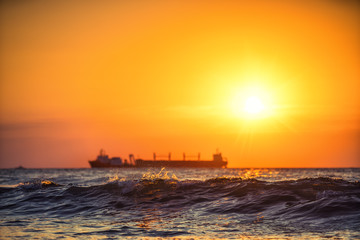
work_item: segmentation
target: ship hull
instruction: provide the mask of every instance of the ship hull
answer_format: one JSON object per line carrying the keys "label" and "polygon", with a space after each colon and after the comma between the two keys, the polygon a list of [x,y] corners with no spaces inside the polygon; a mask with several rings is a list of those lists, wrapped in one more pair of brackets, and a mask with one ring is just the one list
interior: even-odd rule
{"label": "ship hull", "polygon": [[180,168],[226,168],[227,162],[202,161],[193,161],[173,160],[169,161],[161,160],[157,161],[151,160],[136,160],[136,164],[134,165],[113,165],[109,163],[104,163],[97,161],[89,161],[91,168],[136,168],[155,167],[159,167]]}
{"label": "ship hull", "polygon": [[136,162],[136,166],[139,167],[163,167],[184,168],[219,168],[226,167],[227,163],[225,162],[205,161],[193,161],[173,160],[169,161],[161,160],[157,161],[151,160],[137,160]]}
{"label": "ship hull", "polygon": [[89,161],[89,163],[92,169],[93,168],[128,168],[137,167],[133,165],[124,165],[126,164],[120,165],[115,165],[108,163],[103,163],[99,161],[93,160],[95,161]]}

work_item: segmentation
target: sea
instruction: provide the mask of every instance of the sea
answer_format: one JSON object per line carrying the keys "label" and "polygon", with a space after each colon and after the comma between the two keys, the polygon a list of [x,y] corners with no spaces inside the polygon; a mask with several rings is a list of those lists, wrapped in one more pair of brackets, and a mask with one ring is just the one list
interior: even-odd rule
{"label": "sea", "polygon": [[177,169],[143,168],[97,169],[0,169],[0,239],[228,239],[360,239],[360,168],[314,169],[268,169],[244,169],[205,169],[189,168]]}

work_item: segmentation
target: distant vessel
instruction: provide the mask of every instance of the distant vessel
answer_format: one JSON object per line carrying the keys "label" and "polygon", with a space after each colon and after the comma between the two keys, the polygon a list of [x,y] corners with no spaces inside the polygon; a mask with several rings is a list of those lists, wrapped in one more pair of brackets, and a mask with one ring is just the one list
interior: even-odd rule
{"label": "distant vessel", "polygon": [[[102,148],[96,160],[90,160],[89,163],[92,168],[130,168],[153,167],[164,167],[187,168],[226,168],[228,163],[226,159],[222,157],[221,153],[217,153],[213,154],[213,160],[200,160],[200,152],[197,156],[197,160],[186,160],[186,156],[184,152],[182,160],[171,160],[171,153],[169,153],[167,160],[158,160],[155,152],[153,155],[153,160],[135,159],[133,154],[129,154],[129,160],[118,157],[114,157],[110,158],[105,153]],[[163,156],[158,156],[159,157]]]}

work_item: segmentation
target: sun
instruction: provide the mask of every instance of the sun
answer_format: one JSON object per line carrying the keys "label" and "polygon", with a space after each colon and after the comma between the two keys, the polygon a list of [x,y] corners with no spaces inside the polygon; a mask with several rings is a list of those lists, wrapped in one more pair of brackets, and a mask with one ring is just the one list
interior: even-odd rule
{"label": "sun", "polygon": [[256,120],[255,122],[260,122],[257,120],[263,120],[267,118],[275,116],[275,106],[274,95],[273,95],[270,87],[260,86],[251,86],[249,87],[243,87],[240,89],[235,89],[234,92],[233,97],[230,99],[229,104],[231,111],[231,116],[251,121]]}
{"label": "sun", "polygon": [[259,97],[255,96],[249,96],[245,101],[244,107],[244,111],[249,114],[254,115],[258,114],[264,111],[265,107],[262,101]]}

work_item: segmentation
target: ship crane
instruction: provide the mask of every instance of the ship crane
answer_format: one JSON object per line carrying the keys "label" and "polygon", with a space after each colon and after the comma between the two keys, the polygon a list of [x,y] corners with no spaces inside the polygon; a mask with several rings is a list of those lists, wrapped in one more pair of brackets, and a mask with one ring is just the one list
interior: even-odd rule
{"label": "ship crane", "polygon": [[200,161],[200,152],[196,155],[186,155],[184,151],[183,156],[183,161],[186,161],[186,157],[190,158],[188,157],[193,158],[197,158],[198,161]]}
{"label": "ship crane", "polygon": [[168,155],[156,155],[155,151],[153,154],[153,160],[156,161],[157,157],[163,158],[167,158],[170,162],[171,158],[171,152],[168,153]]}

